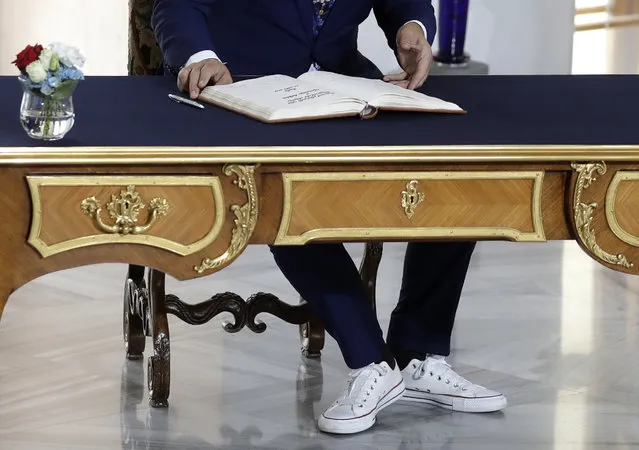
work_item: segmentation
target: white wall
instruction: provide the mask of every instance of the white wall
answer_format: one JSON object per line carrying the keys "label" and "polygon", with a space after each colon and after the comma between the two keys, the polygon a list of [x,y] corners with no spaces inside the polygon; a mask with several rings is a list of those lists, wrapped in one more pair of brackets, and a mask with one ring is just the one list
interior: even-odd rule
{"label": "white wall", "polygon": [[[574,21],[574,0],[470,0],[469,22],[466,49],[473,59],[488,63],[492,74],[526,74],[571,73]],[[397,64],[387,45],[384,37],[371,14],[360,30],[360,47],[363,53],[376,63],[386,73],[398,70]],[[433,0],[436,10],[439,1]]]}
{"label": "white wall", "polygon": [[28,4],[19,0],[0,0],[0,75],[17,75],[17,69],[9,63],[15,59],[15,54],[29,44],[39,43],[45,46],[53,41],[59,41],[78,47],[87,58],[85,73],[90,74],[121,75],[127,73],[128,5],[127,0],[28,0]]}

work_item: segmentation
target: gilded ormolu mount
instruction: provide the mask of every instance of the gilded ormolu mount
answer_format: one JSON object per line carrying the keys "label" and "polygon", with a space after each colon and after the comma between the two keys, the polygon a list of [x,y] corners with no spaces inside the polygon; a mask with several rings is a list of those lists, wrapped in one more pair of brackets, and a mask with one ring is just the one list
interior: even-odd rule
{"label": "gilded ormolu mount", "polygon": [[418,181],[414,180],[410,180],[406,185],[406,190],[402,191],[401,204],[407,217],[411,219],[414,214],[416,207],[424,200],[425,194],[417,190]]}
{"label": "gilded ormolu mount", "polygon": [[247,201],[241,205],[233,205],[229,208],[235,216],[230,245],[223,254],[215,258],[204,258],[199,265],[194,267],[195,272],[201,274],[208,270],[215,270],[227,264],[237,257],[246,247],[257,223],[258,217],[258,199],[257,188],[255,178],[255,172],[256,166],[248,165],[229,164],[224,166],[223,171],[226,176],[230,176],[234,175],[238,178],[232,182],[245,192]]}
{"label": "gilded ormolu mount", "polygon": [[145,233],[159,218],[166,215],[169,209],[169,205],[166,199],[160,198],[153,198],[149,203],[148,208],[149,212],[146,224],[142,225],[137,224],[138,218],[140,211],[146,207],[139,194],[136,190],[135,186],[129,185],[125,190],[121,190],[119,197],[112,195],[110,203],[105,204],[110,217],[115,222],[111,225],[104,222],[101,215],[102,209],[99,201],[94,197],[88,197],[83,200],[81,204],[81,209],[84,214],[95,219],[95,224],[98,229],[104,233],[126,235],[132,234],[136,235]]}
{"label": "gilded ormolu mount", "polygon": [[592,184],[596,179],[595,174],[604,175],[607,169],[604,162],[596,163],[574,163],[570,165],[578,174],[576,184],[574,189],[573,208],[574,219],[576,230],[580,240],[589,252],[597,258],[609,264],[617,265],[627,268],[633,267],[633,264],[627,260],[626,256],[622,254],[611,254],[603,250],[596,241],[596,236],[592,224],[594,209],[598,207],[598,204],[594,202],[589,203],[582,201],[582,195]]}

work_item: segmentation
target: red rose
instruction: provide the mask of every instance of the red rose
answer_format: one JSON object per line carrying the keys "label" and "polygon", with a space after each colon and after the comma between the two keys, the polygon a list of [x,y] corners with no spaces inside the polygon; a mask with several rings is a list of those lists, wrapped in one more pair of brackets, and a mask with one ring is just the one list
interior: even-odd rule
{"label": "red rose", "polygon": [[34,46],[29,45],[16,56],[16,60],[12,62],[22,73],[25,73],[26,67],[30,64],[38,59],[40,54],[43,49],[42,45],[37,44]]}

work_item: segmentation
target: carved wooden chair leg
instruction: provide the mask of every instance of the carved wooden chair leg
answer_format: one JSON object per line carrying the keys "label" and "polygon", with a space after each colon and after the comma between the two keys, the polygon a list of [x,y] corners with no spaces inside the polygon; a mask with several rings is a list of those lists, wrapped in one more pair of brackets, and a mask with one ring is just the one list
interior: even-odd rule
{"label": "carved wooden chair leg", "polygon": [[[309,321],[300,325],[299,330],[302,354],[308,358],[319,358],[325,342],[325,331],[324,327],[318,319],[312,316]],[[304,299],[300,297],[300,304],[307,303]]]}
{"label": "carved wooden chair leg", "polygon": [[165,302],[165,273],[150,268],[148,278],[150,313],[154,355],[149,357],[147,379],[151,407],[167,407],[170,390],[170,337]]}
{"label": "carved wooden chair leg", "polygon": [[367,294],[371,302],[373,308],[376,312],[376,287],[378,271],[382,256],[383,248],[383,242],[367,242],[365,248],[364,256],[361,262],[359,271]]}
{"label": "carved wooden chair leg", "polygon": [[145,267],[133,265],[129,265],[128,273],[124,288],[123,311],[123,336],[127,360],[137,360],[142,359],[145,346],[146,337],[149,331],[148,320],[149,315],[148,292],[144,278],[145,274]]}

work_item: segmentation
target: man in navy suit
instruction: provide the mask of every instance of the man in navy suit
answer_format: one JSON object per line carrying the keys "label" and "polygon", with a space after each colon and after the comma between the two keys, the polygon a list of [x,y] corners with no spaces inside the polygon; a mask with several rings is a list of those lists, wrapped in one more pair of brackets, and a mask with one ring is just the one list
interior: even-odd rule
{"label": "man in navy suit", "polygon": [[[457,308],[475,242],[422,242],[408,244],[398,304],[392,314],[386,342],[363,288],[356,266],[342,244],[311,244],[303,246],[272,246],[271,250],[281,271],[308,303],[340,347],[346,363],[351,369],[346,388],[319,419],[319,428],[327,432],[347,434],[366,430],[375,423],[377,412],[401,398],[432,404],[453,410],[475,412],[495,411],[505,407],[506,399],[500,394],[472,383],[457,374],[444,359],[450,352],[450,340]],[[373,12],[404,71],[383,77],[386,81],[411,89],[419,88],[427,77],[432,60],[431,45],[437,28],[431,0],[155,0],[153,26],[163,52],[167,70],[177,76],[178,87],[196,98],[205,85],[231,83],[234,76],[281,74],[297,76],[309,70],[324,70],[354,76],[382,79],[381,71],[357,50],[358,26]]]}

